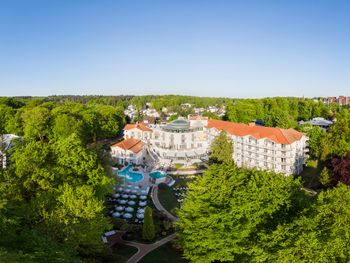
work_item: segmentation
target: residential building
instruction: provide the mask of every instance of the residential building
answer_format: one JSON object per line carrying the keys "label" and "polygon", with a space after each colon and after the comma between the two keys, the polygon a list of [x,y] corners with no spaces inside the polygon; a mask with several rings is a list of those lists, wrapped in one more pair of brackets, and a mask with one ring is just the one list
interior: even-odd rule
{"label": "residential building", "polygon": [[135,139],[146,141],[151,137],[152,130],[143,123],[138,123],[134,124],[127,124],[124,128],[124,139],[134,138]]}
{"label": "residential building", "polygon": [[113,159],[120,164],[142,164],[144,160],[145,152],[145,144],[142,140],[133,138],[128,138],[111,146],[111,154]]}
{"label": "residential building", "polygon": [[8,165],[8,153],[9,149],[13,146],[13,140],[21,138],[19,136],[12,134],[2,134],[4,135],[0,135],[0,168],[5,169]]}
{"label": "residential building", "polygon": [[318,126],[324,130],[324,131],[328,131],[329,127],[333,124],[333,122],[325,119],[321,117],[316,117],[311,120],[307,121],[299,121],[298,125],[310,124],[314,126]]}
{"label": "residential building", "polygon": [[216,120],[209,120],[207,126],[210,144],[220,132],[225,130],[231,138],[233,142],[233,159],[237,166],[267,170],[271,170],[277,172],[287,174],[300,174],[303,169],[307,156],[307,138],[304,134],[292,129],[286,129],[249,125]]}

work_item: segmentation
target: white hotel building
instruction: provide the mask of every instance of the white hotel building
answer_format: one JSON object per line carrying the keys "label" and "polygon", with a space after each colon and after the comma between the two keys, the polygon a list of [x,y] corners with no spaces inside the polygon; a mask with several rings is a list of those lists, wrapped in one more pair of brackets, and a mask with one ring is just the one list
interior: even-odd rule
{"label": "white hotel building", "polygon": [[[125,163],[125,157],[118,153],[124,153],[129,150],[128,163],[142,163],[146,154],[154,156],[156,160],[165,163],[193,163],[207,160],[211,144],[215,138],[221,131],[225,130],[232,140],[234,147],[232,157],[237,166],[244,167],[268,170],[286,174],[299,174],[303,169],[307,156],[307,138],[304,134],[292,129],[284,129],[249,125],[216,120],[209,120],[204,117],[191,117],[189,120],[179,119],[164,125],[156,125],[148,127],[142,124],[127,125],[124,129],[124,141],[112,146],[112,156],[121,163]],[[124,149],[125,145],[130,147],[130,145],[138,145],[136,154],[132,152],[132,147],[129,149]],[[139,149],[142,143],[142,150]],[[134,158],[130,158],[130,153]]]}

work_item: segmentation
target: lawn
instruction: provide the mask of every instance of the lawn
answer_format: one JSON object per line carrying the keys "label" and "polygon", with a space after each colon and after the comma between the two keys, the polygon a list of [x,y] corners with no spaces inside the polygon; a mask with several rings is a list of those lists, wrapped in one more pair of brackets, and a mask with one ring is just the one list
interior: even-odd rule
{"label": "lawn", "polygon": [[303,180],[304,184],[304,187],[309,188],[316,190],[321,186],[320,180],[319,182],[321,172],[324,166],[325,165],[321,162],[317,160],[309,160],[306,167],[305,167],[303,171],[300,175]]}
{"label": "lawn", "polygon": [[182,258],[182,254],[178,251],[173,248],[170,243],[168,243],[156,249],[148,254],[143,258],[141,259],[140,263],[185,263],[190,262]]}
{"label": "lawn", "polygon": [[164,184],[160,184],[158,187],[159,191],[158,192],[158,197],[163,207],[168,211],[174,215],[176,215],[176,209],[179,208],[179,203],[177,202],[177,198],[175,195],[173,190],[168,185]]}
{"label": "lawn", "polygon": [[137,249],[134,247],[129,246],[125,245],[117,244],[112,249],[112,253],[107,255],[104,255],[104,258],[96,262],[113,263],[125,263],[131,256],[137,252]]}
{"label": "lawn", "polygon": [[[176,200],[180,197],[175,196],[175,191],[172,189],[175,187],[186,187],[189,182],[193,181],[193,178],[189,178],[193,175],[172,175],[173,179],[177,182],[171,187],[167,186],[169,185],[164,184],[160,184],[159,186],[158,197],[162,205],[165,209],[171,213],[176,216],[176,211],[180,206],[180,204]],[[201,175],[197,175],[195,176],[199,176]]]}

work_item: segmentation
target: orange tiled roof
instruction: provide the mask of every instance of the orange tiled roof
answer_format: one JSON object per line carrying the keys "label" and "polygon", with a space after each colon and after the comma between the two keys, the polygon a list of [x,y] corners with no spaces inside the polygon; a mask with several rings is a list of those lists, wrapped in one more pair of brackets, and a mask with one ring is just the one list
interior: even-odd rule
{"label": "orange tiled roof", "polygon": [[124,128],[124,130],[128,130],[135,129],[133,128],[139,129],[143,131],[153,131],[144,124],[142,123],[137,123],[135,124],[127,124]]}
{"label": "orange tiled roof", "polygon": [[190,120],[208,120],[208,117],[204,116],[200,116],[198,115],[196,116],[190,116]]}
{"label": "orange tiled roof", "polygon": [[135,153],[136,153],[140,152],[145,144],[145,143],[140,140],[138,140],[133,138],[129,138],[131,139],[126,139],[117,143],[111,146],[113,147],[117,147],[121,148],[125,150],[129,150]]}
{"label": "orange tiled roof", "polygon": [[267,138],[277,143],[282,144],[290,144],[301,139],[303,134],[293,129],[285,129],[269,127],[257,126],[251,126],[244,124],[230,122],[218,120],[209,120],[208,123],[207,128],[215,128],[219,130],[224,130],[229,133],[236,136],[245,136],[249,135],[255,137],[256,139]]}

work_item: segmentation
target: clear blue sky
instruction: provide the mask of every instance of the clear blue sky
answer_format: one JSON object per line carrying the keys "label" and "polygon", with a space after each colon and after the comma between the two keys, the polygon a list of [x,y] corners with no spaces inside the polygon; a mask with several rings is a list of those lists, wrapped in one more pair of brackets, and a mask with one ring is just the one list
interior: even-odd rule
{"label": "clear blue sky", "polygon": [[181,1],[121,0],[106,1],[72,0],[0,0],[0,96],[21,95],[90,94],[112,95],[127,94],[183,94],[203,96],[248,97],[283,96],[308,96],[350,95],[350,1],[317,0],[299,1],[255,1],[185,0]]}

